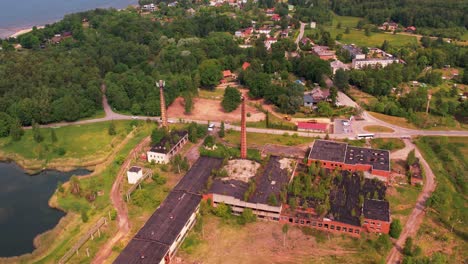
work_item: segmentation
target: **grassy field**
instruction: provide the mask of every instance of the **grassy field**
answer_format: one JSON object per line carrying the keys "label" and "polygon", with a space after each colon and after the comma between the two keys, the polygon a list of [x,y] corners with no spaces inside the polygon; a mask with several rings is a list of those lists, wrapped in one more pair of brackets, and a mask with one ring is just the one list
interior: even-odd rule
{"label": "grassy field", "polygon": [[378,100],[377,98],[358,89],[353,87],[349,87],[351,88],[347,92],[349,96],[360,105],[366,104],[367,105],[373,104],[374,103]]}
{"label": "grassy field", "polygon": [[[45,167],[54,168],[54,164],[58,166],[68,166],[72,167],[83,166],[91,166],[106,158],[112,150],[132,129],[130,125],[131,121],[113,121],[115,125],[117,134],[109,136],[108,129],[110,122],[105,122],[82,125],[77,125],[54,128],[41,128],[40,130],[45,140],[40,143],[34,142],[32,130],[26,130],[24,135],[20,141],[12,141],[11,138],[0,138],[0,157],[13,159],[23,166],[28,167],[40,164],[39,168]],[[54,130],[58,139],[56,143],[51,141],[51,130]]]}
{"label": "grassy field", "polygon": [[[332,38],[335,38],[338,34],[342,34],[342,38],[339,42],[346,44],[355,44],[359,46],[376,47],[380,47],[386,39],[390,44],[390,45],[399,47],[404,46],[411,43],[417,43],[418,41],[415,36],[401,35],[396,35],[378,32],[379,33],[371,33],[371,36],[366,36],[364,30],[357,30],[356,27],[358,21],[362,19],[357,17],[339,16],[335,15],[331,26],[326,24],[323,28],[331,33]],[[344,34],[346,27],[350,27],[350,34]],[[336,26],[341,22],[341,28],[337,30]],[[309,30],[305,33],[311,32],[313,30]]]}
{"label": "grassy field", "polygon": [[[282,135],[266,134],[257,133],[253,133],[247,132],[247,141],[249,145],[262,146],[269,144],[285,145],[290,146],[294,146],[313,142],[313,138],[297,136],[291,133],[286,133]],[[229,131],[226,135],[224,139],[226,142],[234,144],[239,144],[240,140],[240,131]]]}
{"label": "grassy field", "polygon": [[399,117],[391,116],[379,113],[368,111],[368,113],[372,115],[374,117],[390,124],[396,125],[402,127],[413,129],[418,129],[415,125],[409,122],[404,118],[403,117]]}
{"label": "grassy field", "polygon": [[468,212],[466,209],[467,200],[466,195],[466,171],[468,171],[468,159],[465,157],[468,152],[468,138],[426,137],[422,137],[417,140],[416,144],[431,167],[436,177],[437,186],[435,191],[427,203],[429,207],[426,220],[417,237],[417,244],[421,246],[423,256],[431,255],[435,251],[441,251],[455,261],[449,263],[462,263],[467,258],[468,246],[466,242],[466,238],[468,233],[468,228],[465,224],[468,220]]}
{"label": "grassy field", "polygon": [[394,131],[393,129],[388,127],[376,125],[372,125],[368,126],[365,126],[363,129],[369,132],[386,133],[393,133]]}
{"label": "grassy field", "polygon": [[222,100],[222,99],[224,95],[224,89],[220,89],[218,88],[213,91],[211,91],[204,89],[199,89],[198,96],[198,97],[208,99]]}
{"label": "grassy field", "polygon": [[404,225],[407,220],[407,218],[413,209],[416,203],[417,198],[421,190],[415,186],[407,185],[401,185],[399,186],[390,187],[387,192],[387,198],[390,204],[390,208],[392,216],[392,218],[400,219],[403,225]]}
{"label": "grassy field", "polygon": [[374,138],[376,139],[371,139],[371,146],[374,148],[381,149],[385,149],[391,151],[400,150],[398,149],[403,149],[405,146],[404,142],[400,139],[396,138]]}

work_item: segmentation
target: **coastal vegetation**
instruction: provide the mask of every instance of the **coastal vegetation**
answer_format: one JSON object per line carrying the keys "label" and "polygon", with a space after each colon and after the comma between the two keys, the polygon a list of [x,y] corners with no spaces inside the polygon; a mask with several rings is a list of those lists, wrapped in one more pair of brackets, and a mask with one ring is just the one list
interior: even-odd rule
{"label": "coastal vegetation", "polygon": [[115,127],[116,135],[109,135],[107,128],[111,122],[104,122],[89,124],[68,126],[55,128],[38,128],[37,131],[44,139],[39,143],[34,140],[33,130],[26,130],[24,135],[18,142],[9,138],[0,138],[0,157],[3,159],[12,159],[27,169],[32,170],[42,169],[44,166],[50,168],[59,168],[66,169],[83,166],[93,166],[103,162],[117,145],[125,138],[127,134],[133,130],[132,124],[136,122],[128,121],[112,121]]}

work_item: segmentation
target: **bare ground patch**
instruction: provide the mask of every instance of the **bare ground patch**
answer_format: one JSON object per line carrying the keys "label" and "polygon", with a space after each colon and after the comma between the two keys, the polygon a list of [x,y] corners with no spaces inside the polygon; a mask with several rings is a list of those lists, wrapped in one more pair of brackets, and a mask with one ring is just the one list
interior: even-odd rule
{"label": "bare ground patch", "polygon": [[251,177],[255,176],[256,173],[260,166],[260,164],[254,161],[242,159],[237,159],[235,160],[229,160],[227,165],[223,168],[228,172],[229,178],[229,179],[242,180],[240,181],[248,182]]}
{"label": "bare ground patch", "polygon": [[[214,100],[202,98],[194,98],[194,107],[191,114],[187,115],[184,112],[184,99],[179,97],[174,101],[168,109],[168,116],[174,118],[181,118],[199,120],[222,121],[234,122],[235,121],[240,121],[241,117],[241,110],[239,106],[235,111],[228,113],[224,111],[219,100]],[[254,107],[246,103],[247,122],[257,122],[265,119],[265,114],[261,112]]]}
{"label": "bare ground patch", "polygon": [[313,236],[304,235],[302,231],[297,228],[290,228],[287,237],[285,246],[283,246],[283,240],[282,225],[277,223],[261,221],[241,227],[222,223],[218,218],[208,217],[204,219],[204,236],[203,240],[196,250],[190,254],[183,252],[178,253],[175,263],[202,263],[206,264],[215,263],[235,264],[242,263],[314,263],[313,260],[319,260],[323,257],[330,256],[340,256],[344,257],[356,253],[354,249],[345,249],[333,240],[342,240],[338,237],[318,244],[316,240]]}

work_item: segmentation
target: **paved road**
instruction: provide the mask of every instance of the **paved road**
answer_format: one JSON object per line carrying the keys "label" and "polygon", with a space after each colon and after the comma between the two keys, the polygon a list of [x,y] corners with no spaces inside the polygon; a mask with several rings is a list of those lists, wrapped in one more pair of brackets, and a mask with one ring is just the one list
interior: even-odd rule
{"label": "paved road", "polygon": [[418,197],[415,207],[411,213],[404,227],[400,236],[394,245],[387,258],[387,264],[396,264],[401,262],[402,257],[401,253],[405,242],[408,237],[414,236],[417,232],[421,224],[425,214],[425,208],[427,199],[430,197],[436,186],[434,173],[415,145],[411,143],[409,139],[405,139],[404,141],[407,149],[415,149],[416,156],[420,161],[422,166],[425,173],[425,181],[424,186],[422,191]]}
{"label": "paved road", "polygon": [[299,50],[299,41],[303,38],[304,32],[305,27],[306,23],[300,22],[300,29],[299,34],[296,39],[295,42],[298,47]]}

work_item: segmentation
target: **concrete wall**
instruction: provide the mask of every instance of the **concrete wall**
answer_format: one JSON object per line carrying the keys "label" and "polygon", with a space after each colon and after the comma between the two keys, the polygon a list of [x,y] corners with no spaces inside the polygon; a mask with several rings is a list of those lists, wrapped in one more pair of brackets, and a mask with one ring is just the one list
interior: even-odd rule
{"label": "concrete wall", "polygon": [[210,194],[208,195],[204,195],[204,199],[211,199],[213,203],[213,206],[217,207],[217,204],[223,203],[230,206],[235,214],[241,214],[245,208],[250,208],[257,217],[264,219],[273,220],[278,221],[281,213],[282,206],[270,206],[266,204],[251,203],[239,200],[233,197],[224,195],[216,194]]}

